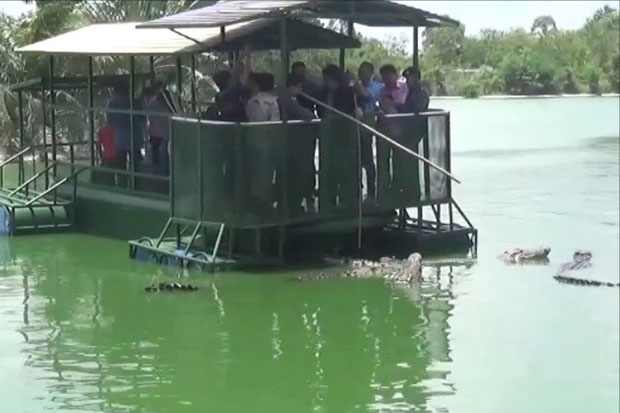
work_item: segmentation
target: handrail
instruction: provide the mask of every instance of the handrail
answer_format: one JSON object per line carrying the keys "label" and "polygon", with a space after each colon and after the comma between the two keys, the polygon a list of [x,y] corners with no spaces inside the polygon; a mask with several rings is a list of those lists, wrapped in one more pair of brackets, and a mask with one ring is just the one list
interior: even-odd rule
{"label": "handrail", "polygon": [[[114,173],[121,175],[132,176],[138,178],[145,178],[162,181],[168,181],[170,177],[165,175],[158,175],[150,173],[138,172],[133,172],[129,170],[112,168],[111,167],[93,166],[89,166],[87,167],[95,171]],[[67,162],[60,160],[55,163],[59,166],[79,166],[75,163]]]}
{"label": "handrail", "polygon": [[27,187],[31,183],[35,181],[41,176],[46,173],[51,169],[57,166],[57,163],[53,163],[46,168],[30,178],[11,192],[10,191],[9,196],[13,196],[14,195],[18,192]]}
{"label": "handrail", "polygon": [[0,168],[2,168],[16,159],[22,156],[31,150],[43,148],[43,149],[54,146],[58,146],[63,147],[65,146],[84,145],[88,144],[88,142],[62,142],[55,145],[49,144],[32,145],[24,148],[15,154],[0,163]]}
{"label": "handrail", "polygon": [[79,169],[74,172],[73,173],[57,182],[41,193],[25,203],[25,206],[28,206],[42,198],[62,185],[82,172],[89,169],[91,167],[87,166]]}
{"label": "handrail", "polygon": [[451,179],[460,184],[462,182],[449,172],[429,160],[418,154],[414,151],[399,143],[393,139],[349,115],[305,93],[300,92],[299,95],[353,122],[371,132],[377,136],[385,140],[394,146],[417,158],[421,161],[427,164]]}
{"label": "handrail", "polygon": [[10,163],[21,156],[22,156],[29,151],[33,149],[33,146],[28,146],[12,156],[0,163],[0,168],[2,168],[6,165]]}

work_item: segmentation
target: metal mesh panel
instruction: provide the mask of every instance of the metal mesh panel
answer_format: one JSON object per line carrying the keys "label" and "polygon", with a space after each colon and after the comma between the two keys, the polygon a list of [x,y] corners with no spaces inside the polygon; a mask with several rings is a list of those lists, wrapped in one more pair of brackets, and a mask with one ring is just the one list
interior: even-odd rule
{"label": "metal mesh panel", "polygon": [[172,141],[173,170],[171,174],[172,184],[172,189],[173,215],[176,217],[195,220],[200,220],[199,177],[199,171],[197,163],[199,151],[198,124],[196,121],[181,120],[172,119]]}
{"label": "metal mesh panel", "polygon": [[234,124],[216,124],[201,122],[201,128],[195,132],[200,138],[199,149],[196,153],[199,157],[195,162],[193,167],[202,171],[202,180],[197,188],[199,200],[202,193],[202,221],[229,222],[234,218],[234,181],[235,141],[241,127]]}
{"label": "metal mesh panel", "polygon": [[[445,169],[448,169],[447,160],[447,139],[446,130],[447,124],[445,116],[433,116],[428,118],[429,150],[429,160]],[[435,201],[445,200],[449,197],[448,188],[448,178],[442,173],[431,167],[429,172],[430,178],[430,200]]]}
{"label": "metal mesh panel", "polygon": [[320,213],[326,213],[335,209],[341,210],[346,209],[357,211],[358,186],[357,137],[357,128],[351,121],[340,118],[327,118],[322,120],[320,129],[319,152],[319,203]]}
{"label": "metal mesh panel", "polygon": [[[395,208],[407,205],[418,205],[421,195],[421,183],[419,169],[419,161],[413,156],[379,138],[377,145],[377,157],[379,184],[379,201],[382,208]],[[378,122],[378,129],[385,134],[410,149],[419,153],[419,145],[426,133],[426,118],[418,116],[387,116]]]}
{"label": "metal mesh panel", "polygon": [[241,161],[236,163],[237,172],[241,174],[236,184],[237,193],[236,210],[237,220],[245,225],[263,225],[279,222],[284,216],[283,202],[285,194],[284,161],[286,157],[286,144],[285,125],[278,123],[257,123],[242,125],[241,148]]}
{"label": "metal mesh panel", "polygon": [[[354,216],[358,210],[359,172],[357,160],[357,127],[352,121],[339,118],[325,118],[321,122],[263,123],[239,124],[175,119],[173,123],[173,199],[175,216],[188,219],[222,222],[238,226],[265,226],[305,219],[317,219],[311,210],[318,205],[319,218],[347,215]],[[375,163],[377,167],[378,199],[371,209],[388,210],[444,201],[449,197],[449,184],[444,175],[382,139],[377,139]],[[444,168],[448,167],[447,123],[445,114],[431,115],[399,115],[380,118],[377,129]]]}
{"label": "metal mesh panel", "polygon": [[313,211],[317,208],[315,196],[317,188],[317,172],[318,168],[317,157],[317,142],[320,132],[320,122],[292,122],[287,125],[288,147],[288,214],[290,218],[295,219],[303,217],[309,212]]}

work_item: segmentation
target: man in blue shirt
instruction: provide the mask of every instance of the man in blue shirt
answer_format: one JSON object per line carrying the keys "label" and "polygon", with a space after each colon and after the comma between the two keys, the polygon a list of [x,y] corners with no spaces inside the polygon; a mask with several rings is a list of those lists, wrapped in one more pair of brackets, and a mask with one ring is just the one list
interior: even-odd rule
{"label": "man in blue shirt", "polygon": [[[369,62],[363,62],[358,69],[358,81],[354,86],[358,106],[363,109],[365,123],[372,127],[376,126],[376,113],[382,89],[382,84],[373,80],[374,70],[374,66]],[[366,172],[367,199],[374,200],[376,193],[376,170],[373,153],[373,140],[374,136],[366,130],[362,130],[361,143],[361,159],[362,167]]]}

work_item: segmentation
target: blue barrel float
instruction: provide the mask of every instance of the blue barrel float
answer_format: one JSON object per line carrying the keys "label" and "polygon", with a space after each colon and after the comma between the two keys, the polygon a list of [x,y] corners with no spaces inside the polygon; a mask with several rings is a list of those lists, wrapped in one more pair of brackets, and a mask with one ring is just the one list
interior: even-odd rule
{"label": "blue barrel float", "polygon": [[42,232],[71,227],[71,217],[67,210],[67,205],[54,205],[20,206],[14,205],[10,206],[0,204],[0,235],[13,235],[17,233],[32,232]]}

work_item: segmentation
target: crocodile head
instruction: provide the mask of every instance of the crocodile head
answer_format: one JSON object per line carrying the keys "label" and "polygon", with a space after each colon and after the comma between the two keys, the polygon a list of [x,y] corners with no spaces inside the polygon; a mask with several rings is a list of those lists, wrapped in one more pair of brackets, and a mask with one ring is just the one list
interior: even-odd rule
{"label": "crocodile head", "polygon": [[421,278],[422,262],[422,258],[421,254],[417,253],[411,253],[408,257],[404,263],[402,269],[394,276],[394,280],[398,282],[409,283],[415,282],[419,282]]}
{"label": "crocodile head", "polygon": [[573,261],[576,262],[580,262],[578,263],[590,261],[592,257],[592,253],[589,251],[582,250],[578,250],[574,252],[573,257]]}

